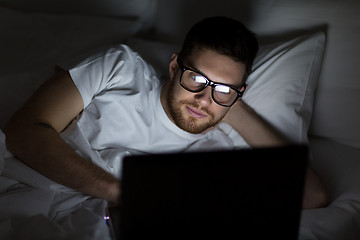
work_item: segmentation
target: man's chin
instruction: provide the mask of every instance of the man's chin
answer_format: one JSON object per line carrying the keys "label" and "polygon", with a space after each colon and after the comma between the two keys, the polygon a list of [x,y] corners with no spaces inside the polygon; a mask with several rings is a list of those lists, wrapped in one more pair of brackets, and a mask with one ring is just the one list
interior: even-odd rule
{"label": "man's chin", "polygon": [[[177,107],[171,108],[176,111],[171,111],[172,121],[181,129],[187,132],[194,134],[203,134],[210,130],[214,128],[214,126],[219,122],[214,122],[214,118],[212,113],[207,112],[206,110],[201,110],[207,113],[207,116],[198,118],[194,116],[191,116],[186,108],[187,105],[192,106],[195,108],[197,107],[190,104],[183,103],[179,103],[181,104],[177,104]],[[172,105],[174,104],[170,104],[168,105]]]}
{"label": "man's chin", "polygon": [[190,117],[186,121],[177,124],[181,129],[190,133],[195,134],[203,134],[210,130],[211,129],[213,129],[215,125],[207,122],[203,123],[197,119]]}

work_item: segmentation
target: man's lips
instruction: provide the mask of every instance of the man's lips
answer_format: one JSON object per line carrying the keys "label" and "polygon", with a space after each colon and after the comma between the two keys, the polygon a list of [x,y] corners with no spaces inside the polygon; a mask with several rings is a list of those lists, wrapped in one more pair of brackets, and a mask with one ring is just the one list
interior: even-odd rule
{"label": "man's lips", "polygon": [[186,106],[186,108],[189,114],[194,117],[200,119],[208,117],[206,116],[208,115],[203,112],[197,109],[192,107]]}

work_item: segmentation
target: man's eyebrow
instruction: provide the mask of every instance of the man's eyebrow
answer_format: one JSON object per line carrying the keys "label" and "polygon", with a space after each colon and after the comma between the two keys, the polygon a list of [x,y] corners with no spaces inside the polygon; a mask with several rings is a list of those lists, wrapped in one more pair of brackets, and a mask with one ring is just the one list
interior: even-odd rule
{"label": "man's eyebrow", "polygon": [[207,75],[202,72],[203,71],[198,70],[195,66],[194,68],[192,64],[188,64],[190,65],[185,66],[196,72],[202,75],[209,80],[213,81],[208,77],[206,76]]}

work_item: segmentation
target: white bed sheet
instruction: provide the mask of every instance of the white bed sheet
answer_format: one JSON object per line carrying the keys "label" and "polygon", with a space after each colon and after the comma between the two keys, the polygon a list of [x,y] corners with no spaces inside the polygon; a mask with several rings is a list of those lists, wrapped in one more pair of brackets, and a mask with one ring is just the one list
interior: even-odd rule
{"label": "white bed sheet", "polygon": [[360,182],[359,174],[360,170],[360,150],[323,138],[310,138],[310,145],[313,155],[311,163],[316,171],[321,175],[325,184],[329,191],[331,202],[329,206],[325,208],[308,210],[303,211],[301,220],[300,237],[301,240],[315,239],[338,240],[353,240],[360,239]]}

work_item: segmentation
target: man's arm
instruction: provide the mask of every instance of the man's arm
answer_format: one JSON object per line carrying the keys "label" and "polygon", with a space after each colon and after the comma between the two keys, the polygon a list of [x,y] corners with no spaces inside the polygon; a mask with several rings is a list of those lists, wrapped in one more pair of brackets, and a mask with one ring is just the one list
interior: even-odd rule
{"label": "man's arm", "polygon": [[[251,147],[261,147],[282,146],[290,144],[292,143],[275,129],[252,109],[252,108],[242,101],[239,101],[232,106],[224,118],[223,121],[231,125],[244,139]],[[312,169],[308,166],[305,181],[305,187],[303,203],[303,208],[306,209],[324,207],[328,204],[328,195],[320,179]]]}
{"label": "man's arm", "polygon": [[118,180],[113,176],[91,162],[82,158],[71,149],[59,135],[66,127],[83,109],[83,100],[69,73],[61,69],[57,69],[53,77],[47,81],[11,119],[5,126],[4,131],[6,138],[6,144],[8,149],[26,164],[51,179],[59,183],[89,195],[117,203],[120,190]]}

